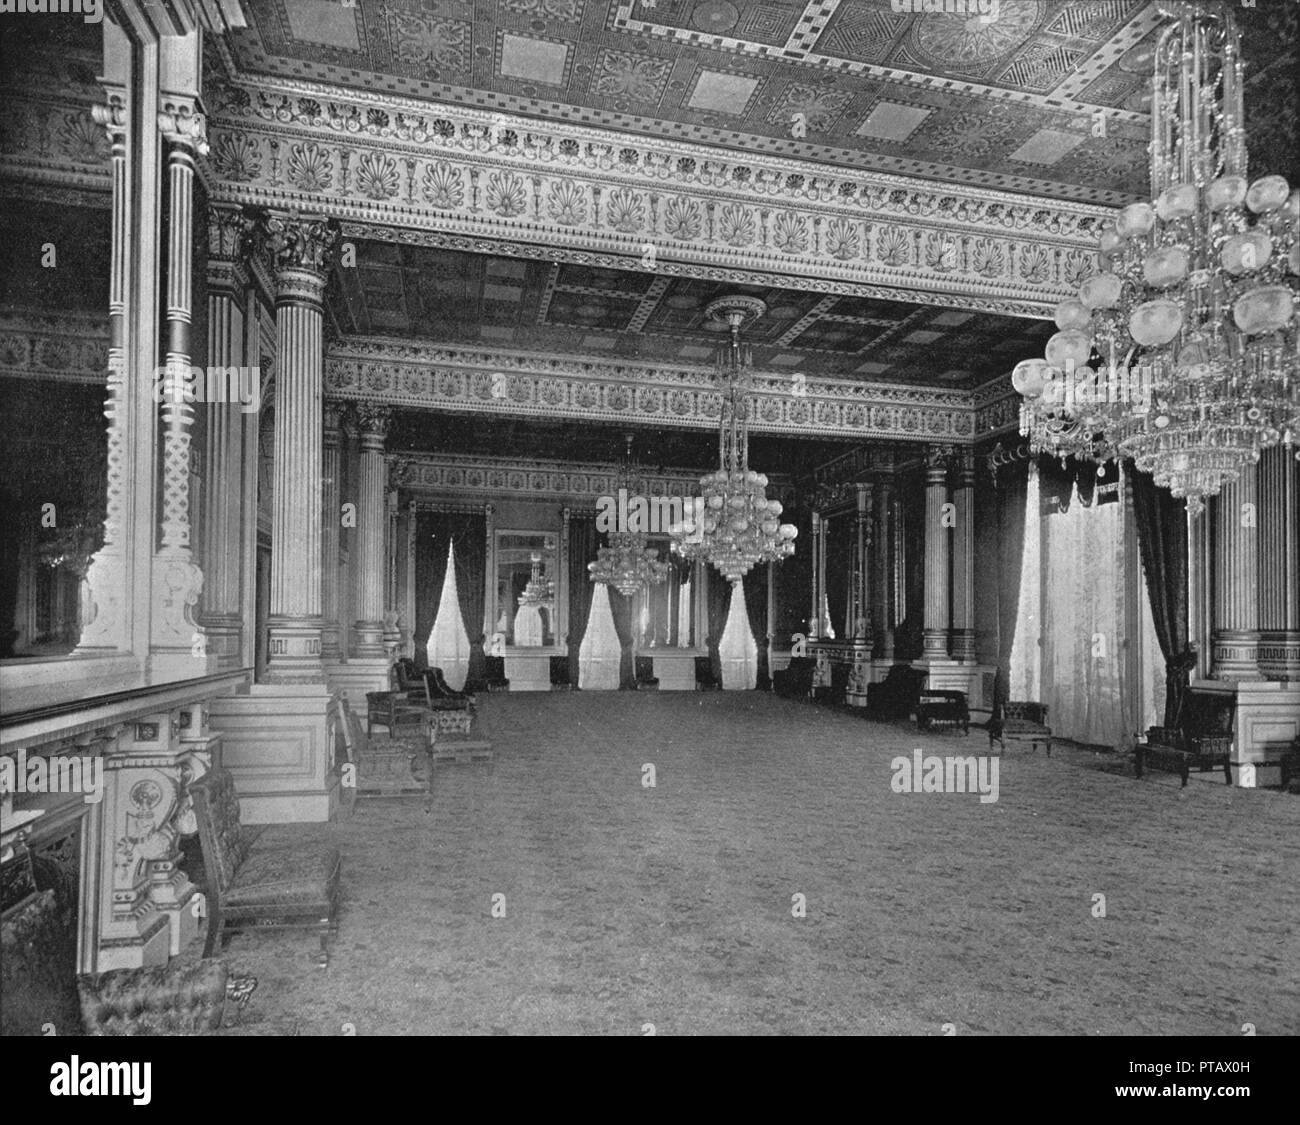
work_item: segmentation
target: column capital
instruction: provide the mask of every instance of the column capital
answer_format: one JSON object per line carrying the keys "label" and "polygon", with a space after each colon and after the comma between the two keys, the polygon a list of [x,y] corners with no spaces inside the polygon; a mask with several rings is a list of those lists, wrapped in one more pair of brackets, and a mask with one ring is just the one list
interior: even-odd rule
{"label": "column capital", "polygon": [[356,405],[356,412],[361,434],[363,448],[382,449],[389,430],[393,413],[391,407],[373,403],[363,402]]}
{"label": "column capital", "polygon": [[943,445],[934,445],[926,447],[924,456],[928,483],[938,483],[946,481],[946,477],[950,461],[955,451],[954,447]]}
{"label": "column capital", "polygon": [[163,94],[160,98],[160,107],[156,118],[158,127],[171,146],[190,150],[193,154],[206,155],[209,150],[205,116],[198,98]]}
{"label": "column capital", "polygon": [[958,475],[957,484],[958,488],[974,488],[976,481],[976,460],[973,450],[967,449],[961,452],[957,460],[958,462],[956,466]]}
{"label": "column capital", "polygon": [[266,249],[276,274],[278,289],[284,286],[284,275],[304,273],[316,276],[322,288],[330,264],[329,260],[338,238],[337,224],[322,216],[305,216],[295,212],[270,211],[265,214],[261,223],[261,231],[264,236]]}
{"label": "column capital", "polygon": [[104,129],[112,146],[124,143],[128,117],[128,109],[125,90],[107,89],[108,98],[106,103],[91,105],[91,118]]}

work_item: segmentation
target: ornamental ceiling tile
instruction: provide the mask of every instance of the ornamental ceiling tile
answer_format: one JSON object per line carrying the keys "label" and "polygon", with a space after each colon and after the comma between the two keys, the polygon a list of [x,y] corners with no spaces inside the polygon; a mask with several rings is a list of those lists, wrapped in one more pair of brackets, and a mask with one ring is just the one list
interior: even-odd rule
{"label": "ornamental ceiling tile", "polygon": [[[329,311],[335,339],[364,338],[380,330],[432,346],[488,341],[539,355],[568,355],[594,351],[642,361],[699,364],[706,371],[725,330],[704,315],[709,302],[727,293],[743,292],[763,299],[769,311],[745,331],[758,369],[813,377],[883,379],[888,383],[935,384],[938,371],[965,373],[944,379],[946,386],[974,386],[1009,370],[1019,358],[1040,353],[1053,327],[1047,322],[893,300],[841,296],[772,285],[763,286],[540,260],[521,260],[453,250],[358,240],[356,268],[337,270],[337,284],[330,288]],[[390,261],[395,248],[401,262]]]}
{"label": "ornamental ceiling tile", "polygon": [[[1147,138],[1149,106],[1144,90],[1150,34],[1160,21],[1155,0],[1000,0],[996,19],[939,12],[895,11],[893,0],[844,0],[840,4],[793,0],[360,0],[350,9],[332,0],[245,0],[250,25],[230,35],[239,69],[601,128],[764,155],[793,157],[863,172],[882,172],[1108,205],[1128,203],[1145,191],[1145,180],[1130,153]],[[1246,37],[1248,122],[1253,133],[1286,142],[1294,137],[1294,5],[1270,2],[1239,13]],[[1105,145],[1119,148],[1119,160],[1094,152],[1086,160],[1024,161],[1020,146],[1044,130],[1090,132],[1098,109],[1107,112]],[[423,184],[436,206],[454,207],[461,184]],[[996,129],[966,127],[989,116],[999,120]]]}

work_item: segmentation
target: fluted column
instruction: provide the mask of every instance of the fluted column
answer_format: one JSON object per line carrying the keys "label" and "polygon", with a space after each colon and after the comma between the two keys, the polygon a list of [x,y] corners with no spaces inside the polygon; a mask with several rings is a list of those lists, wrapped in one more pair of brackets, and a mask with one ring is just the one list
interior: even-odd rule
{"label": "fluted column", "polygon": [[811,515],[812,567],[812,606],[809,619],[808,640],[819,640],[822,630],[822,578],[823,574],[822,561],[822,523],[819,511],[813,511]]}
{"label": "fluted column", "polygon": [[1292,449],[1279,445],[1264,452],[1259,467],[1260,556],[1259,561],[1260,597],[1260,669],[1269,679],[1300,682],[1300,469]]}
{"label": "fluted column", "polygon": [[1213,649],[1213,676],[1218,679],[1255,680],[1262,678],[1259,669],[1259,593],[1258,568],[1260,516],[1256,473],[1253,465],[1247,467],[1237,481],[1225,485],[1215,504],[1215,585]]}
{"label": "fluted column", "polygon": [[357,619],[355,624],[353,655],[359,658],[381,658],[385,657],[384,636],[384,594],[386,573],[384,551],[386,516],[386,471],[384,447],[391,418],[391,409],[363,402],[357,410],[360,433],[360,448],[357,502],[358,547],[359,551]]}
{"label": "fluted column", "polygon": [[194,417],[193,394],[187,394],[191,351],[193,241],[193,187],[195,155],[207,152],[205,121],[194,99],[167,98],[156,118],[166,142],[167,176],[167,205],[165,373],[161,410],[163,426],[160,546],[154,557],[151,651],[170,657],[206,657],[206,641],[193,614],[205,579],[194,559],[191,542],[190,481],[191,429]]}
{"label": "fluted column", "polygon": [[106,130],[110,145],[111,194],[110,201],[111,247],[109,279],[109,341],[104,416],[107,421],[106,509],[103,544],[89,565],[82,592],[82,628],[77,653],[128,648],[125,595],[128,543],[126,509],[128,504],[127,457],[130,411],[127,393],[126,324],[126,296],[130,246],[128,237],[131,200],[128,184],[127,153],[128,108],[126,90],[110,89],[107,104],[92,106],[92,118]]}
{"label": "fluted column", "polygon": [[857,486],[853,567],[854,581],[853,595],[854,601],[851,639],[856,641],[871,643],[870,562],[870,520],[873,497],[869,483]]}
{"label": "fluted column", "polygon": [[974,663],[976,658],[974,593],[974,557],[975,549],[974,516],[975,462],[973,451],[965,451],[962,455],[953,497],[956,524],[953,539],[952,585],[952,656],[963,663]]}
{"label": "fluted column", "polygon": [[341,461],[340,456],[340,419],[343,409],[340,403],[330,401],[323,404],[322,450],[322,550],[321,607],[322,616],[321,655],[324,662],[336,662],[340,659],[339,588],[339,546],[341,513],[340,490]]}
{"label": "fluted column", "polygon": [[323,300],[327,261],[337,235],[323,219],[273,212],[265,221],[268,248],[272,255],[276,288],[277,371],[274,443],[269,677],[274,682],[322,682],[321,647],[321,494],[323,351]]}
{"label": "fluted column", "polygon": [[874,509],[875,521],[873,560],[875,572],[873,610],[878,659],[892,660],[894,653],[894,554],[892,545],[894,496],[892,482],[885,479],[878,484]]}
{"label": "fluted column", "polygon": [[386,658],[390,661],[396,659],[402,636],[399,627],[399,606],[397,595],[398,532],[400,513],[398,505],[399,498],[397,480],[402,472],[400,467],[385,462],[386,483],[385,488],[385,512],[383,557],[385,574],[383,624],[383,641]]}
{"label": "fluted column", "polygon": [[[209,377],[205,386],[221,388],[223,401],[213,401],[210,395],[204,407],[205,415],[202,526],[204,584],[201,618],[210,654],[231,665],[238,663],[242,645],[241,550],[240,521],[242,517],[244,415],[259,409],[260,372],[246,364],[244,313],[249,279],[243,256],[245,219],[239,206],[212,205],[208,218],[207,316]],[[241,393],[252,390],[251,401],[241,401]]]}
{"label": "fluted column", "polygon": [[922,659],[943,659],[947,657],[950,619],[950,545],[949,528],[944,517],[944,507],[947,503],[947,463],[950,450],[934,446],[927,452],[923,641]]}

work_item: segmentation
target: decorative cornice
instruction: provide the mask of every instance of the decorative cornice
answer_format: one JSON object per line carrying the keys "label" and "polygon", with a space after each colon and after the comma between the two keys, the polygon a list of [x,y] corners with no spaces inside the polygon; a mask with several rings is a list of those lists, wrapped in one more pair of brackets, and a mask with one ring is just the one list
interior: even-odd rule
{"label": "decorative cornice", "polygon": [[[325,377],[327,393],[338,398],[459,413],[569,417],[696,429],[714,429],[721,407],[711,368],[594,361],[590,359],[368,337],[337,342],[327,351]],[[807,380],[797,384],[786,374],[756,372],[750,428],[757,432],[968,442],[975,439],[973,410],[966,392],[840,380]]]}
{"label": "decorative cornice", "polygon": [[945,302],[1041,315],[1095,270],[1095,233],[1108,210],[886,176],[844,176],[831,167],[769,156],[749,161],[723,159],[717,149],[657,140],[394,98],[338,97],[338,90],[308,83],[263,80],[215,89],[212,158],[218,198],[262,205],[294,204],[365,226],[387,239],[410,234],[521,243],[542,248],[552,257],[578,252],[609,255],[620,265],[697,275],[706,270],[750,271],[765,278],[815,279],[895,297],[928,294]]}
{"label": "decorative cornice", "polygon": [[101,315],[71,313],[47,314],[32,311],[0,312],[0,376],[26,379],[37,378],[105,386],[108,378],[108,309]]}
{"label": "decorative cornice", "polygon": [[[617,496],[618,467],[614,464],[540,460],[521,461],[506,457],[456,457],[432,454],[389,454],[390,480],[411,491],[418,502],[422,494],[469,494],[489,496],[526,496],[535,498],[587,500],[594,510],[599,496]],[[639,472],[634,485],[643,496],[688,497],[699,493],[700,471],[671,471]],[[789,490],[789,483],[772,476],[773,488]]]}

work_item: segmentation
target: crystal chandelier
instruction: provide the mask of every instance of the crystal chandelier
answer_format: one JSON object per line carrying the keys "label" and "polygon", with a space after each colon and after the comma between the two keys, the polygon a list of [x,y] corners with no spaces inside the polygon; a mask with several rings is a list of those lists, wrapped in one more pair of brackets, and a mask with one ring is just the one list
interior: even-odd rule
{"label": "crystal chandelier", "polygon": [[[661,584],[667,579],[669,564],[660,560],[657,550],[647,546],[647,536],[621,529],[609,533],[609,545],[598,549],[598,559],[588,564],[589,576],[593,582],[608,584],[626,596],[632,596],[645,587]],[[617,475],[617,489],[627,496],[634,494],[634,464],[632,456],[632,435],[627,433],[625,455]]]}
{"label": "crystal chandelier", "polygon": [[1247,186],[1239,31],[1230,8],[1219,1],[1160,5],[1161,15],[1173,21],[1162,31],[1154,52],[1150,201],[1131,204],[1100,236],[1101,271],[1056,309],[1057,333],[1048,341],[1045,360],[1026,360],[1013,372],[1013,385],[1024,397],[1020,428],[1034,452],[1093,458],[1128,457],[1187,503],[1192,514],[1273,444],[1293,445],[1300,433],[1300,366],[1297,354],[1300,195],[1279,175],[1264,176]]}
{"label": "crystal chandelier", "polygon": [[748,468],[748,396],[752,383],[752,356],[740,343],[741,328],[766,313],[766,305],[757,297],[733,296],[716,300],[706,308],[707,317],[730,328],[731,340],[718,351],[717,378],[723,396],[719,436],[719,469],[701,478],[703,510],[669,529],[673,539],[672,550],[690,562],[700,557],[713,565],[729,582],[736,583],[759,562],[778,561],[793,554],[797,530],[793,525],[780,523],[781,502],[766,497],[767,477]]}
{"label": "crystal chandelier", "polygon": [[542,554],[534,552],[530,555],[531,567],[530,577],[519,600],[520,605],[548,606],[554,602],[554,583],[552,579],[541,575]]}

